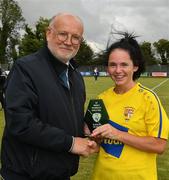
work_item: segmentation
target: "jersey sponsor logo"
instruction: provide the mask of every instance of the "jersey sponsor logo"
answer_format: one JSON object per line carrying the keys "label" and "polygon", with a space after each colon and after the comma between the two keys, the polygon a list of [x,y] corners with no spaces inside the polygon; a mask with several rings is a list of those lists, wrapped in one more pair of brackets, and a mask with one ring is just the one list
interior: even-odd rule
{"label": "jersey sponsor logo", "polygon": [[104,139],[102,142],[105,144],[112,144],[119,145],[122,144],[120,145],[124,144],[122,142],[115,139]]}
{"label": "jersey sponsor logo", "polygon": [[[115,157],[119,158],[122,152],[124,145],[123,143],[115,139],[104,139],[101,144],[102,147],[105,151],[106,152],[111,155]],[[117,129],[121,130],[122,131],[126,131],[127,133],[128,129],[128,128],[125,127],[118,124],[114,122],[109,120],[109,124],[116,128]]]}
{"label": "jersey sponsor logo", "polygon": [[124,113],[125,121],[129,121],[133,115],[135,110],[133,107],[125,107],[124,109]]}

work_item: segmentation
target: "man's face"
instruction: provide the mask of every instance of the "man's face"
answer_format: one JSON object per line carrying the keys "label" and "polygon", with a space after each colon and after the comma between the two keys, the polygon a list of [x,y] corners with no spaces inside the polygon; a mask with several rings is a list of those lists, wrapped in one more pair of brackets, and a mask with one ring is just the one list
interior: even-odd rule
{"label": "man's face", "polygon": [[83,26],[79,19],[76,18],[76,17],[68,15],[63,15],[65,16],[56,17],[55,23],[52,24],[47,31],[46,36],[48,44],[48,47],[54,56],[60,60],[65,63],[67,62],[76,55],[79,49],[82,37],[83,31]]}

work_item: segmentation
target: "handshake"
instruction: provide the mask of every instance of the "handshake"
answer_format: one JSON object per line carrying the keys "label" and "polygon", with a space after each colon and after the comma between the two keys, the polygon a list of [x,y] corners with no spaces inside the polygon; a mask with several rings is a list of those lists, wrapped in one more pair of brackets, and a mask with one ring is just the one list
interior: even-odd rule
{"label": "handshake", "polygon": [[74,137],[74,141],[73,146],[71,150],[71,153],[80,155],[86,157],[87,157],[91,154],[95,153],[99,151],[99,145],[93,140],[87,139],[89,138]]}
{"label": "handshake", "polygon": [[111,121],[109,125],[108,123],[100,126],[93,130],[91,134],[91,132],[88,127],[87,124],[85,124],[84,129],[84,133],[89,135],[89,138],[85,138],[75,137],[74,139],[74,143],[71,152],[75,154],[81,155],[86,157],[93,153],[95,153],[99,151],[99,147],[101,140],[106,138],[107,139],[113,139],[121,141],[122,136],[125,136],[128,130],[127,128],[121,126],[122,129],[120,130],[114,127],[116,123],[112,122]]}
{"label": "handshake", "polygon": [[[90,155],[91,154],[95,153],[99,151],[99,144],[93,140],[92,140],[89,138],[74,137],[74,140],[72,148],[70,152],[74,154],[76,154],[86,157]],[[84,133],[86,134],[90,134],[90,130],[89,130],[87,125],[85,123],[84,129]]]}

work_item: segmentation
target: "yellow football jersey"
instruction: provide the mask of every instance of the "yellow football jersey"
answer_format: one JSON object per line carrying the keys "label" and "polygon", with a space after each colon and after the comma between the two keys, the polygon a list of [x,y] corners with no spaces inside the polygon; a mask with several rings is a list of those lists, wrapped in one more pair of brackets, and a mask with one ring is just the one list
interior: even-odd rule
{"label": "yellow football jersey", "polygon": [[[165,112],[157,96],[154,92],[138,83],[131,89],[127,92],[123,94],[116,94],[113,90],[113,88],[111,88],[99,95],[99,98],[102,99],[108,112],[110,120],[109,123],[113,126],[120,130],[124,131],[128,131],[128,133],[139,136],[150,136],[167,139],[169,130],[169,121]],[[157,180],[156,159],[156,153],[151,153],[145,152],[124,144],[116,140],[105,139],[101,145],[100,151],[96,160],[93,175],[91,180],[103,180],[101,179],[110,180]]]}

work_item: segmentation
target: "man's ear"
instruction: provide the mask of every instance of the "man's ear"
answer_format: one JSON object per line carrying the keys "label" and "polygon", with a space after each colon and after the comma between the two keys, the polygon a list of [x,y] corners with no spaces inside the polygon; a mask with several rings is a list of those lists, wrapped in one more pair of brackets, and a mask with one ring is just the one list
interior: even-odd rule
{"label": "man's ear", "polygon": [[47,28],[46,31],[46,39],[48,42],[49,37],[50,39],[51,33],[52,33],[50,28]]}

